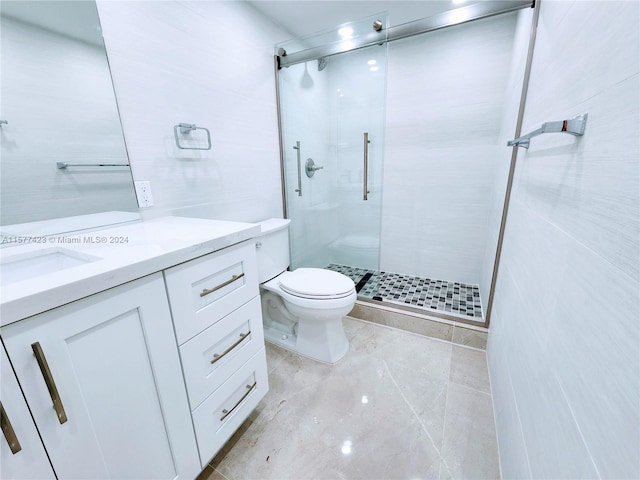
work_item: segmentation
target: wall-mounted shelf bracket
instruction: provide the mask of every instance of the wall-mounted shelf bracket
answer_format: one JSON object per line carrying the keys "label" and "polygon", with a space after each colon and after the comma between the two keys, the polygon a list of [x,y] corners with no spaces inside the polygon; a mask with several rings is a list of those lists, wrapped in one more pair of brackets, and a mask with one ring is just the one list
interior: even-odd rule
{"label": "wall-mounted shelf bracket", "polygon": [[516,146],[523,147],[528,149],[530,145],[530,139],[541,134],[557,132],[570,134],[576,136],[580,136],[584,135],[588,114],[583,114],[567,120],[548,122],[543,123],[540,128],[523,136],[507,142],[507,146]]}

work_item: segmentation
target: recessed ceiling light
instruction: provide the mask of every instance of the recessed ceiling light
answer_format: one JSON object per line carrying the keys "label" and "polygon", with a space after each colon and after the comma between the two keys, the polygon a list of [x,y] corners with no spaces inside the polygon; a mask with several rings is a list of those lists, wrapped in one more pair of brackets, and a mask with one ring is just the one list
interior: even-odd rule
{"label": "recessed ceiling light", "polygon": [[349,455],[352,451],[352,442],[349,440],[345,440],[347,441],[344,441],[341,448],[341,452],[345,455]]}
{"label": "recessed ceiling light", "polygon": [[370,59],[372,60],[368,60],[367,64],[370,65],[374,65],[378,62],[374,59]]}

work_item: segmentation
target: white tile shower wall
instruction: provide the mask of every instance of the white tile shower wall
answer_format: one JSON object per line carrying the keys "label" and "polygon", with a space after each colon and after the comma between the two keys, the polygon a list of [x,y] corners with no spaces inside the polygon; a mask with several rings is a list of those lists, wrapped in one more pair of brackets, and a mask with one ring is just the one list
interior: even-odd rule
{"label": "white tile shower wall", "polygon": [[2,119],[10,122],[2,127],[1,155],[2,159],[2,198],[0,215],[3,225],[93,213],[105,210],[136,211],[137,207],[130,173],[128,168],[59,170],[55,162],[80,163],[128,163],[108,68],[103,48],[25,23],[2,17]]}
{"label": "white tile shower wall", "polygon": [[[273,45],[288,36],[243,2],[224,2],[171,1],[155,2],[124,1],[120,2],[97,1],[134,177],[151,182],[155,206],[142,212],[146,218],[171,214],[246,221],[282,216],[278,139],[273,68]],[[173,127],[180,122],[191,123],[210,129],[213,146],[211,150],[181,150],[175,145]],[[201,135],[192,141],[205,142]]]}
{"label": "white tile shower wall", "polygon": [[[503,476],[507,478],[639,478],[640,424],[640,360],[637,353],[640,343],[639,253],[640,217],[640,148],[638,134],[640,126],[640,33],[637,27],[640,8],[639,2],[542,2],[523,129],[526,133],[548,120],[557,120],[588,112],[590,117],[584,137],[555,134],[534,137],[529,150],[520,149],[505,236],[488,345]],[[529,472],[520,462],[528,458]]]}
{"label": "white tile shower wall", "polygon": [[515,131],[520,102],[533,14],[533,9],[526,8],[517,12],[517,20],[513,45],[510,70],[503,100],[504,108],[499,138],[502,143],[499,145],[496,168],[493,182],[487,225],[487,236],[484,243],[484,252],[482,256],[480,285],[481,297],[485,303],[485,310],[488,301],[502,216],[512,149],[506,145],[507,141],[513,138]]}
{"label": "white tile shower wall", "polygon": [[381,248],[381,269],[473,284],[480,284],[482,258],[487,238],[487,222],[497,163],[503,159],[505,138],[500,137],[500,128],[503,118],[504,93],[508,83],[516,18],[514,13],[467,24],[390,44],[387,97],[385,158]]}

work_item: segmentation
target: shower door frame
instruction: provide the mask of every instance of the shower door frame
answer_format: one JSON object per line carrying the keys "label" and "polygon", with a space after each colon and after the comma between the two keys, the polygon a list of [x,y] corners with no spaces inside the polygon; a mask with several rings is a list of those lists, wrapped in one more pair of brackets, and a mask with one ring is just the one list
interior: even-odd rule
{"label": "shower door frame", "polygon": [[[466,6],[423,19],[396,26],[392,26],[382,30],[385,34],[385,38],[380,38],[380,30],[362,36],[348,48],[335,44],[324,45],[289,54],[284,51],[274,55],[274,71],[280,155],[281,186],[283,217],[287,218],[287,209],[285,177],[285,162],[283,144],[283,133],[280,90],[279,83],[279,72],[282,68],[322,57],[330,56],[406,38],[417,35],[527,8],[533,8],[533,13],[529,41],[515,131],[513,138],[521,137],[522,126],[535,44],[541,0],[513,0],[508,2],[500,1],[490,1]],[[511,158],[496,249],[484,324],[435,310],[426,311],[408,306],[392,304],[371,299],[357,299],[365,303],[387,306],[439,319],[489,328],[503,242],[518,151],[518,145],[513,145],[511,154]]]}

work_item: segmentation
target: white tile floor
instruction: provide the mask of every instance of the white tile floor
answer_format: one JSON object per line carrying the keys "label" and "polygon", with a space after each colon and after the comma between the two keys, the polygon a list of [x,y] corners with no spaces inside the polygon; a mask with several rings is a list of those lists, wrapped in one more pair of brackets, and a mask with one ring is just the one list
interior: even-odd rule
{"label": "white tile floor", "polygon": [[302,479],[495,479],[500,477],[492,405],[485,352],[355,319],[344,318],[345,329],[350,340],[350,352],[334,366],[325,365],[267,344],[270,391],[250,417],[200,476],[198,480]]}

